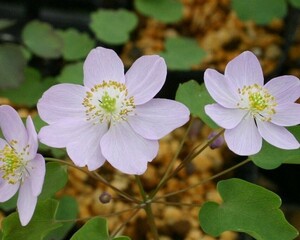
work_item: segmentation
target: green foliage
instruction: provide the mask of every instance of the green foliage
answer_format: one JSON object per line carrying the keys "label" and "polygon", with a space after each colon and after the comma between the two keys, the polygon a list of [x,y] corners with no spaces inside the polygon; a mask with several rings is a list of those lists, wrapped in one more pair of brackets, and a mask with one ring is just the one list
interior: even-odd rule
{"label": "green foliage", "polygon": [[[261,168],[268,169],[273,169],[279,167],[281,164],[286,163],[300,164],[300,149],[290,150],[281,149],[274,146],[264,141],[263,144],[262,148],[260,152],[254,155],[250,156],[251,160],[255,163],[254,164]],[[300,141],[300,126],[289,127],[288,130],[298,139],[296,140]]]}
{"label": "green foliage", "polygon": [[183,14],[183,6],[181,2],[177,0],[135,0],[134,3],[135,3],[135,7],[138,11],[144,15],[151,17],[165,23],[173,23],[178,21],[182,18]]}
{"label": "green foliage", "polygon": [[13,213],[11,214],[3,220],[2,225],[3,236],[3,240],[13,240],[22,239],[41,240],[51,231],[61,226],[61,224],[54,221],[54,217],[58,207],[58,201],[51,199],[44,201],[39,201],[37,204],[34,215],[28,225],[24,227],[20,224],[18,213]]}
{"label": "green foliage", "polygon": [[56,79],[58,82],[62,83],[66,83],[83,84],[83,62],[76,62],[78,63],[74,63],[66,65],[62,70],[60,74]]}
{"label": "green foliage", "polygon": [[0,204],[0,209],[2,209],[4,211],[8,212],[14,210],[16,208],[18,196],[18,193],[16,193],[12,198],[5,202],[1,203]]}
{"label": "green foliage", "polygon": [[160,54],[166,61],[168,68],[174,70],[190,70],[192,66],[198,64],[202,60],[205,55],[204,49],[200,48],[196,40],[191,38],[183,37],[171,37],[166,39],[165,44],[165,51],[160,53]]}
{"label": "green foliage", "polygon": [[198,117],[210,127],[213,128],[218,128],[218,127],[206,114],[204,110],[205,105],[214,103],[214,101],[211,97],[206,89],[204,84],[201,84],[201,85],[194,80],[191,80],[185,83],[181,84],[180,84],[177,90],[175,99],[180,102],[186,105],[189,109],[191,113],[194,117]]}
{"label": "green foliage", "polygon": [[13,44],[2,44],[4,45],[0,45],[0,89],[19,86],[20,84],[24,79],[24,70],[26,65],[26,61],[25,57],[22,52],[20,46]]}
{"label": "green foliage", "polygon": [[271,0],[232,0],[232,6],[233,10],[235,10],[239,18],[244,21],[251,20],[255,21],[258,24],[266,24],[270,23],[273,19],[286,17],[287,11],[287,5],[286,0],[275,0],[277,1]]}
{"label": "green foliage", "polygon": [[86,57],[86,56],[89,52],[95,45],[95,40],[90,38],[88,34],[84,33],[81,33],[75,29],[71,28],[70,29],[57,31],[63,40],[63,47],[62,54],[64,59],[72,61],[73,60],[78,60]]}
{"label": "green foliage", "polygon": [[240,179],[231,179],[220,181],[217,186],[219,192],[224,201],[220,205],[214,202],[207,202],[202,207],[199,214],[199,219],[202,227],[205,232],[213,236],[218,236],[223,232],[229,230],[247,233],[258,240],[293,240],[298,234],[297,230],[287,222],[282,212],[279,208],[281,204],[281,199],[274,193],[264,188]]}
{"label": "green foliage", "polygon": [[113,44],[116,45],[124,43],[129,39],[130,32],[136,28],[138,21],[137,17],[134,13],[124,9],[114,10],[101,9],[91,14],[91,20],[90,27],[91,29],[99,40],[109,44]]}
{"label": "green foliage", "polygon": [[52,85],[53,85],[53,80],[51,79],[45,79],[43,82],[41,79],[41,75],[36,69],[28,67],[29,68],[25,68],[25,79],[22,84],[19,85],[18,88],[4,90],[0,91],[0,95],[6,97],[14,103],[20,105],[24,106],[31,107],[35,106],[37,102],[42,95],[42,93],[46,90]]}
{"label": "green foliage", "polygon": [[300,0],[288,0],[288,1],[293,7],[300,8]]}
{"label": "green foliage", "polygon": [[0,19],[0,30],[2,30],[9,27],[13,26],[16,22],[15,20],[5,19]]}
{"label": "green foliage", "polygon": [[[69,196],[64,196],[61,200],[60,198],[59,204],[56,215],[55,214],[55,218],[59,223],[59,220],[64,220],[64,222],[62,222],[62,226],[49,233],[43,240],[61,240],[65,239],[65,237],[75,224],[75,221],[74,221],[70,221],[76,219],[76,218],[78,214],[78,208],[77,203],[75,199]],[[69,221],[71,222],[65,222],[65,220],[71,220]]]}
{"label": "green foliage", "polygon": [[[98,239],[105,240],[111,240],[110,236],[109,238],[108,227],[106,219],[99,217],[94,217],[85,223],[85,225],[72,236],[71,240],[87,240],[85,239],[92,240],[100,240]],[[130,238],[122,236],[121,237],[117,237],[112,239],[115,240],[130,240]]]}
{"label": "green foliage", "polygon": [[24,28],[22,32],[22,37],[23,41],[28,48],[35,54],[40,57],[45,58],[57,58],[61,56],[63,49],[63,40],[60,35],[56,32],[50,24],[45,23],[35,20],[28,23]]}
{"label": "green foliage", "polygon": [[67,167],[58,163],[51,162],[46,164],[46,174],[43,187],[42,192],[39,197],[40,200],[44,200],[50,198],[58,191],[64,187],[68,180],[67,169]]}

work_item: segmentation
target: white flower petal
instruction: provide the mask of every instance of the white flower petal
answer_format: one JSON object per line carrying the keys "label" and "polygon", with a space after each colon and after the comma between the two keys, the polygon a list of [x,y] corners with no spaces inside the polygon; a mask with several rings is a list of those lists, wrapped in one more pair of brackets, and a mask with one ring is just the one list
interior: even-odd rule
{"label": "white flower petal", "polygon": [[32,217],[36,206],[37,201],[37,197],[32,194],[30,180],[28,179],[26,179],[23,183],[20,188],[19,193],[17,204],[19,215],[19,216],[22,226],[24,226],[28,224]]}
{"label": "white flower petal", "polygon": [[40,115],[41,119],[50,124],[59,121],[63,119],[70,118],[75,119],[73,118],[84,119],[85,117],[85,108],[82,104],[83,100],[88,89],[80,85],[70,84],[59,84],[54,86],[53,86],[44,93],[42,97],[39,101],[37,105],[39,115]]}
{"label": "white flower petal", "polygon": [[101,147],[103,155],[104,155],[109,163],[114,167],[124,173],[131,174],[142,174],[146,171],[147,163],[154,159],[158,152],[158,141],[154,140],[150,140],[146,139],[134,132],[134,131],[127,122],[123,121],[111,127],[101,140]]}
{"label": "white flower petal", "polygon": [[141,57],[135,61],[131,67],[127,72],[125,76],[126,78],[126,85],[130,96],[134,96],[134,101],[136,105],[142,104],[148,101],[154,97],[162,87],[166,79],[167,69],[164,59],[156,55],[145,56]]}
{"label": "white flower petal", "polygon": [[98,84],[100,84],[104,81],[110,81],[110,80],[119,82],[123,83],[125,82],[124,71],[124,66],[121,60],[116,53],[112,50],[101,47],[98,47],[92,50],[91,50],[86,59],[84,63],[84,86],[91,88]]}
{"label": "white flower petal", "polygon": [[259,152],[262,146],[262,138],[258,131],[253,118],[251,116],[247,116],[249,117],[243,119],[235,128],[225,130],[224,135],[225,140],[230,150],[237,154],[242,156],[246,155],[247,156],[255,154]]}
{"label": "white flower petal", "polygon": [[239,100],[238,89],[234,89],[234,86],[221,74],[215,70],[211,69],[207,69],[204,74],[204,82],[207,89],[209,93],[216,102],[225,107],[230,108],[236,108]]}
{"label": "white flower petal", "polygon": [[88,128],[81,132],[81,134],[72,139],[66,146],[67,152],[73,162],[78,166],[82,167],[86,165],[90,171],[94,170],[98,168],[104,164],[105,160],[102,154],[100,147],[100,141],[102,137],[107,131],[108,128],[106,124],[92,125]]}
{"label": "white flower petal", "polygon": [[161,138],[170,132],[186,123],[189,119],[189,110],[182,104],[178,102],[166,99],[153,99],[148,102],[142,105],[137,106],[135,110],[135,115],[128,117],[128,121],[133,130],[145,138],[153,140],[156,140]]}
{"label": "white flower petal", "polygon": [[59,148],[63,148],[67,146],[67,144],[74,141],[87,131],[94,126],[90,123],[86,122],[83,120],[64,119],[66,120],[51,124],[48,126],[42,127],[40,131],[38,136],[40,141],[41,142],[49,146]]}
{"label": "white flower petal", "polygon": [[0,174],[0,202],[4,202],[8,200],[13,197],[19,188],[19,182],[15,183],[16,184],[11,184],[2,179],[2,177]]}
{"label": "white flower petal", "polygon": [[1,107],[0,105],[0,126],[3,134],[8,143],[11,143],[12,139],[13,140],[18,142],[13,146],[18,152],[22,152],[23,148],[27,145],[28,137],[26,129],[20,117],[16,111],[11,107],[6,105],[2,105]]}
{"label": "white flower petal", "polygon": [[235,127],[242,121],[243,117],[245,117],[248,111],[244,110],[231,108],[225,108],[218,104],[211,104],[205,106],[205,111],[208,116],[220,126],[226,129],[231,129]]}
{"label": "white flower petal", "polygon": [[225,77],[233,83],[236,87],[241,89],[245,86],[256,84],[263,86],[264,82],[264,79],[262,69],[258,59],[257,58],[253,53],[249,51],[246,51],[236,57],[228,63],[225,69]]}
{"label": "white flower petal", "polygon": [[282,126],[293,126],[299,124],[300,124],[300,104],[294,103],[285,103],[287,104],[282,104],[276,107],[275,109],[276,113],[273,115],[272,116],[271,122],[277,125]]}
{"label": "white flower petal", "polygon": [[300,96],[300,81],[297,77],[288,75],[284,76],[282,76],[271,79],[268,83],[266,83],[264,87],[268,90],[270,94],[274,96],[278,104],[291,103],[296,101]]}
{"label": "white flower petal", "polygon": [[288,130],[281,126],[278,126],[272,123],[268,122],[257,121],[257,123],[258,129],[261,135],[266,141],[275,146],[279,148],[286,149],[298,149],[300,146],[299,142],[296,139]]}
{"label": "white flower petal", "polygon": [[31,188],[33,196],[37,196],[36,197],[41,193],[44,181],[45,173],[45,161],[44,157],[40,154],[37,154],[35,158],[31,160],[29,164],[30,168],[29,167],[30,178]]}
{"label": "white flower petal", "polygon": [[27,158],[30,159],[34,158],[37,152],[38,146],[38,140],[37,133],[35,129],[35,127],[32,120],[30,116],[28,116],[26,122],[26,126],[28,138],[29,152],[29,156],[28,154]]}

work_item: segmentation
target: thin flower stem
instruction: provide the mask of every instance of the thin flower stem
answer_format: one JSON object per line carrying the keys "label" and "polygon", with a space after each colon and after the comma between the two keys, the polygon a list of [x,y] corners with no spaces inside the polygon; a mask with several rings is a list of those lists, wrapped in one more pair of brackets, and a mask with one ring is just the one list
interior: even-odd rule
{"label": "thin flower stem", "polygon": [[137,209],[130,215],[128,219],[124,222],[110,235],[109,240],[113,240],[120,231],[131,221],[140,210],[140,208]]}
{"label": "thin flower stem", "polygon": [[[156,188],[151,194],[150,198],[153,199],[156,194],[168,181],[170,179],[180,171],[186,164],[190,162],[197,156],[212,143],[226,130],[222,129],[217,135],[210,139],[205,141],[204,143],[197,147],[193,149],[193,151],[187,155],[181,163],[172,173],[165,177],[163,181],[161,181],[159,187]],[[199,150],[196,149],[200,148],[199,149]]]}
{"label": "thin flower stem", "polygon": [[83,221],[88,220],[95,217],[105,217],[105,218],[117,216],[129,211],[131,211],[136,209],[140,209],[142,208],[138,205],[136,205],[132,207],[127,209],[122,210],[117,212],[112,212],[114,213],[100,215],[88,217],[82,218],[72,219],[58,220],[54,220],[56,224],[57,223],[61,223],[72,222]]}
{"label": "thin flower stem", "polygon": [[194,203],[190,203],[174,202],[162,201],[158,201],[154,199],[152,202],[152,203],[159,204],[169,205],[178,206],[194,207],[199,207],[202,205],[200,204]]}
{"label": "thin flower stem", "polygon": [[48,157],[44,160],[61,163],[74,168],[85,173],[94,179],[97,180],[105,185],[109,187],[121,196],[127,200],[128,200],[137,204],[140,204],[141,202],[124,192],[115,187],[109,183],[102,177],[97,173],[95,172],[91,172],[77,166],[69,162],[62,160],[54,158],[50,158]]}
{"label": "thin flower stem", "polygon": [[151,196],[154,196],[161,187],[165,180],[168,176],[174,165],[178,157],[178,156],[182,149],[187,137],[190,130],[193,124],[194,120],[194,118],[191,118],[190,122],[184,134],[183,138],[182,138],[179,146],[174,156],[168,166],[164,174],[161,179],[156,188],[151,194]]}
{"label": "thin flower stem", "polygon": [[251,161],[251,159],[247,158],[247,159],[229,168],[224,170],[221,172],[203,180],[186,188],[179,190],[175,192],[171,192],[171,193],[160,196],[153,199],[153,202],[157,202],[157,200],[168,197],[179,194],[188,190],[194,188],[207,182],[215,179],[229,172],[242,166]]}
{"label": "thin flower stem", "polygon": [[155,223],[154,216],[152,210],[151,203],[152,205],[152,200],[147,194],[144,189],[141,181],[139,176],[135,175],[135,178],[139,188],[144,201],[144,206],[143,206],[146,212],[147,219],[152,233],[154,238],[154,240],[159,240],[159,237],[157,229]]}

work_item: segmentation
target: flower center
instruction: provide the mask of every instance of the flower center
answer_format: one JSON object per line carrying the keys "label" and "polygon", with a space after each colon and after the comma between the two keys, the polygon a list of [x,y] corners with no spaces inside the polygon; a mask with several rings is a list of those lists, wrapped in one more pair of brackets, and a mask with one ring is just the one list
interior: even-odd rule
{"label": "flower center", "polygon": [[[28,173],[26,167],[27,163],[22,157],[17,154],[13,148],[6,144],[4,148],[0,150],[0,170],[2,174],[2,178],[11,184],[14,184],[20,181],[23,181],[25,177],[26,177]],[[23,150],[26,151],[26,149]]]}
{"label": "flower center", "polygon": [[257,84],[254,84],[249,86],[245,86],[241,89],[237,89],[240,95],[240,101],[237,105],[240,109],[249,110],[249,111],[253,117],[258,119],[262,121],[270,121],[273,115],[276,113],[275,108],[277,104],[274,97],[268,91],[268,90]]}
{"label": "flower center", "polygon": [[85,108],[86,120],[91,121],[95,124],[105,122],[109,124],[114,124],[119,121],[126,120],[128,115],[133,114],[135,106],[133,97],[128,97],[128,92],[125,84],[109,80],[111,81],[104,81],[100,84],[95,85],[91,90],[86,92],[86,95],[82,103]]}

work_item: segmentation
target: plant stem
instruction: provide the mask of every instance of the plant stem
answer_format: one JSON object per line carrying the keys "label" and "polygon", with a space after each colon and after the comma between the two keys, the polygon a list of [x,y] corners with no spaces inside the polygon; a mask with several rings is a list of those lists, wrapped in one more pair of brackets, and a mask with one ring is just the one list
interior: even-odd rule
{"label": "plant stem", "polygon": [[221,172],[203,180],[184,189],[179,190],[175,192],[171,192],[171,193],[160,196],[153,199],[153,202],[157,202],[158,199],[169,197],[174,195],[179,194],[188,190],[194,188],[207,182],[215,179],[235,169],[236,169],[241,166],[246,164],[247,163],[251,161],[251,159],[247,158],[247,159],[229,168],[224,170]]}
{"label": "plant stem", "polygon": [[135,175],[135,178],[137,183],[140,190],[140,192],[144,201],[144,206],[143,206],[146,212],[147,219],[152,233],[154,238],[154,240],[159,240],[159,237],[157,229],[155,223],[154,216],[152,210],[152,206],[151,208],[152,201],[147,194],[144,189],[141,181],[139,176]]}
{"label": "plant stem", "polygon": [[[226,130],[222,129],[218,134],[209,140],[207,140],[202,144],[199,146],[195,148],[194,148],[192,152],[186,156],[179,166],[170,174],[168,176],[166,175],[163,180],[162,179],[160,183],[158,186],[151,194],[150,198],[153,199],[156,194],[167,182],[170,179],[180,171],[186,164],[190,162],[197,156],[212,143]],[[200,147],[200,149],[198,150],[196,149]]]}
{"label": "plant stem", "polygon": [[174,156],[168,166],[164,174],[161,179],[156,188],[151,194],[151,196],[154,196],[161,187],[165,180],[168,176],[174,165],[176,160],[178,157],[179,153],[180,153],[185,142],[192,125],[194,121],[194,118],[192,118],[186,130],[178,148]]}
{"label": "plant stem", "polygon": [[120,190],[109,183],[101,176],[97,173],[95,172],[91,172],[77,166],[69,162],[62,160],[54,158],[48,158],[50,157],[46,158],[45,159],[45,160],[55,162],[61,163],[74,168],[85,173],[94,179],[99,181],[105,185],[109,187],[125,199],[135,203],[140,204],[141,202],[128,194]]}

